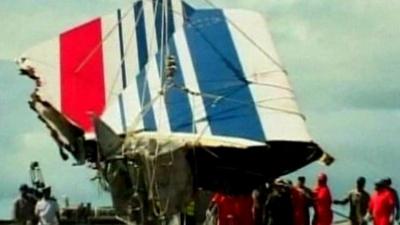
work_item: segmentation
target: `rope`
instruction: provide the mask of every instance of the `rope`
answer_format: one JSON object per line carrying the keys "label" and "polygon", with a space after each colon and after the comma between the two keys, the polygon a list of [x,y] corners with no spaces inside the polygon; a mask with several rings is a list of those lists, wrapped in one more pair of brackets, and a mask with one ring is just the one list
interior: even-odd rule
{"label": "rope", "polygon": [[[95,53],[102,45],[108,39],[118,26],[120,22],[119,21],[115,24],[114,24],[110,31],[106,33],[105,37],[96,45],[82,61],[77,67],[74,71],[74,73],[78,73],[88,62],[93,56]],[[121,20],[122,21],[128,14],[133,8],[129,9],[131,10],[126,11],[126,13],[122,15]]]}
{"label": "rope", "polygon": [[[211,93],[197,92],[193,91],[186,87],[177,85],[173,86],[191,95],[198,96],[202,96],[202,97],[214,99],[214,104],[221,100],[222,99],[236,103],[244,105],[254,106],[252,105],[254,104],[243,101],[235,99],[230,98],[222,95],[216,95]],[[298,115],[304,118],[304,115],[296,111],[289,110],[280,108],[267,106],[256,103],[255,105],[258,107],[271,110],[277,111]]]}
{"label": "rope", "polygon": [[334,214],[346,219],[349,219],[349,217],[343,213],[340,212],[334,209],[332,210]]}
{"label": "rope", "polygon": [[[154,41],[155,29],[152,29],[152,32],[150,36],[150,45],[148,53],[149,53],[148,56],[153,55]],[[147,73],[145,73],[145,77],[143,81],[143,87],[145,87],[142,92],[141,95],[142,95],[141,98],[142,108],[143,108],[145,93],[148,81],[146,80],[149,80],[145,78],[147,78]],[[156,1],[155,14],[156,15],[157,15],[158,7],[158,0]],[[153,27],[157,26],[156,25],[156,19],[154,16]],[[144,66],[147,67],[148,67],[148,65]],[[144,7],[144,6],[145,5],[141,6]]]}
{"label": "rope", "polygon": [[[164,94],[168,91],[166,75],[165,64],[166,55],[169,54],[168,47],[168,8],[167,1],[162,1],[162,29],[161,39],[162,37],[161,46],[161,52],[160,61],[161,61],[160,65],[162,93]],[[160,204],[158,213],[156,210],[156,206],[153,201],[153,206],[154,214],[160,217],[165,216],[168,211],[170,199],[168,195],[165,205],[163,209],[161,203]],[[155,180],[156,171],[157,167],[157,160],[159,153],[159,146],[157,146],[154,163],[155,164],[153,174]],[[158,183],[156,182],[154,185],[154,191],[158,199],[160,195]],[[169,152],[171,159],[168,165],[173,165],[174,157],[172,153],[173,152]],[[170,172],[168,177],[172,177],[172,172]],[[160,100],[160,107],[162,103]],[[161,116],[161,109],[160,111],[160,118]],[[161,118],[158,119],[161,120]]]}
{"label": "rope", "polygon": [[[147,103],[143,102],[145,90],[146,92],[148,88],[144,88],[141,98],[142,100],[142,108],[141,112],[137,116],[134,123],[132,127],[136,128],[142,115],[148,112],[151,106],[150,104],[154,104],[159,97],[160,96],[156,96],[151,102]],[[215,102],[224,99],[234,102],[242,104],[249,104],[238,100],[225,97],[227,96],[209,94],[207,93],[195,93],[192,91],[188,92],[196,97],[196,95],[215,99]],[[250,84],[266,86],[284,89],[292,92],[292,90],[286,87],[268,83],[264,83],[253,81],[245,80]],[[268,107],[268,109],[281,111],[282,112],[293,113],[298,115],[303,116],[302,114],[288,110],[278,108]],[[174,10],[171,10],[173,13],[183,17],[187,22],[191,22],[187,16],[182,13],[178,12]],[[106,41],[112,32],[114,32],[118,24],[117,22],[113,27],[102,41],[102,42]],[[265,74],[272,74],[279,71],[267,71],[265,72],[257,73],[254,75]],[[266,107],[259,104],[260,103],[272,100],[267,98],[266,100],[258,101],[256,106],[261,107]],[[133,35],[131,35],[130,41],[125,48],[125,52],[130,46],[131,41]],[[141,10],[137,16],[136,21],[143,13],[143,6]],[[122,17],[121,21],[125,19],[129,11],[127,11]],[[153,46],[154,41],[151,41],[150,52],[152,52]],[[207,127],[205,127],[200,133],[204,134]],[[122,64],[126,58],[126,54],[125,54],[121,63]],[[209,1],[205,0],[211,5],[215,7],[215,5]],[[164,42],[162,42],[163,46],[160,50],[164,51]],[[162,76],[164,76],[164,71],[161,67],[160,71],[162,71]],[[144,79],[143,83],[147,85],[147,79]],[[156,11],[155,15],[157,15],[158,6],[156,6]],[[154,28],[151,36],[154,37]],[[161,60],[161,64],[163,64],[165,60]],[[114,90],[115,81],[112,86]],[[163,20],[165,19],[165,12],[164,13]],[[164,87],[164,91],[169,88]],[[157,0],[156,4],[160,4]],[[165,39],[168,40],[168,35]],[[83,65],[84,61],[80,64]],[[86,57],[90,59],[90,56]],[[273,99],[273,100],[278,100],[279,99]],[[164,10],[166,8],[163,6]],[[168,14],[168,9],[166,11]],[[114,82],[117,78],[116,76]],[[108,98],[111,96],[109,94]],[[199,138],[203,135],[200,135],[199,137]],[[195,127],[195,124],[192,125]],[[164,22],[163,27],[164,29]],[[146,0],[144,1],[150,1]],[[156,21],[153,22],[156,23]],[[134,25],[137,26],[137,24]],[[143,86],[146,87],[146,85]],[[206,118],[201,119],[207,119]]]}
{"label": "rope", "polygon": [[[198,143],[200,142],[201,138],[202,138],[209,127],[210,126],[204,126],[201,131],[197,131],[198,135],[198,137],[194,140],[193,145],[193,152],[194,150],[194,146]],[[194,25],[190,20],[190,18],[186,15],[184,9],[181,14],[181,12],[174,10],[172,10],[172,13],[182,17],[184,21],[194,26]],[[194,130],[196,128],[197,120],[195,124],[193,121],[195,121],[194,117],[192,119],[192,126]],[[200,118],[199,121],[208,119],[207,118],[207,115],[206,117]],[[193,64],[195,64],[195,58],[192,58]],[[193,99],[195,99],[196,95],[192,95]],[[174,82],[173,86],[177,85]],[[193,113],[194,116],[196,113]],[[195,102],[194,100],[193,102]],[[199,104],[201,104],[200,102]],[[195,166],[196,168],[196,165]]]}
{"label": "rope", "polygon": [[258,101],[257,102],[257,103],[261,103],[274,101],[283,100],[294,100],[294,97],[278,97],[274,98],[268,98]]}
{"label": "rope", "polygon": [[[265,50],[259,45],[249,36],[241,29],[240,28],[237,24],[233,22],[230,18],[226,17],[226,19],[228,22],[230,24],[238,31],[253,45],[262,53],[271,60],[271,62],[281,69],[283,73],[287,74],[287,72],[285,68],[274,58]],[[209,0],[203,0],[207,3],[212,7],[215,8],[217,8],[217,6]]]}
{"label": "rope", "polygon": [[[164,33],[164,37],[162,39],[162,50],[161,48],[162,53],[161,62],[162,66],[161,75],[161,80],[164,94],[168,91],[167,86],[166,71],[164,67],[166,66],[165,63],[166,57],[169,53],[168,44],[168,6],[167,1],[163,1],[163,20],[166,24],[163,23],[162,29]],[[168,212],[170,199],[168,194],[164,208],[163,210],[161,204],[160,205],[160,209],[159,216],[163,216]],[[159,187],[158,188],[158,183],[156,183],[154,188],[157,196],[160,196]],[[174,161],[174,157],[172,153],[173,152],[169,152],[171,159],[168,165],[172,165]],[[172,173],[170,170],[169,176],[170,178],[172,177]],[[154,167],[155,171],[157,167]],[[170,188],[170,184],[168,184]],[[165,38],[165,43],[164,41]],[[167,179],[170,180],[172,179]]]}
{"label": "rope", "polygon": [[[165,24],[165,20],[164,16],[165,12],[164,5],[165,7],[165,1],[160,0],[161,1],[161,37],[160,50],[159,48],[160,55],[159,70],[161,81],[161,90],[163,95],[164,93],[164,86],[163,82],[164,70],[164,43],[165,27],[164,22]],[[160,110],[159,109],[158,116],[158,124],[162,123],[161,122],[162,115]],[[159,104],[159,108],[161,109],[162,107],[162,101],[160,101]],[[157,12],[156,14],[155,12],[155,24],[156,22]],[[158,132],[160,133],[161,131],[159,128]],[[160,1],[158,0],[157,1],[157,3]],[[158,153],[157,151],[156,155]]]}
{"label": "rope", "polygon": [[[232,24],[239,31],[254,45],[276,65],[282,70],[277,71],[275,70],[262,72],[260,73],[256,73],[253,75],[268,74],[272,74],[278,72],[282,72],[287,74],[286,70],[275,60],[263,49],[253,40],[247,35],[235,24],[227,17],[228,22]],[[223,98],[230,101],[248,105],[249,103],[244,102],[239,100],[227,98],[223,96],[221,96],[210,94],[197,92],[197,93],[190,90],[183,86],[183,90],[188,91],[189,94],[206,97],[213,98],[217,101]],[[277,88],[293,92],[291,88],[279,85],[248,80],[243,80],[249,83],[257,85],[266,86]],[[288,110],[280,108],[264,106],[259,104],[254,104],[259,107],[277,111],[298,115],[305,119],[304,115],[296,111]],[[184,18],[186,22],[191,23],[190,19],[185,15],[179,12],[173,10],[174,13],[179,15]],[[203,0],[209,3],[212,7],[217,8],[212,2],[208,0]],[[196,59],[191,59],[194,60]]]}
{"label": "rope", "polygon": [[[158,185],[156,181],[157,165],[157,159],[159,155],[160,147],[158,142],[156,142],[155,156],[154,160],[150,161],[151,167],[147,179],[149,183],[149,189],[148,187],[149,194],[152,198],[152,208],[153,212],[157,217],[161,218],[167,213],[169,206],[169,197],[167,200],[165,207],[163,208],[158,207],[156,202],[159,198],[160,194]],[[159,51],[161,52],[160,57],[160,62],[159,69],[161,78],[165,77],[164,76],[164,70],[165,48],[165,40],[167,40],[165,32],[167,29],[165,21],[166,11],[167,9],[165,0],[161,5],[162,10],[161,14],[162,16],[161,21],[162,25],[161,30],[161,40],[160,47]],[[134,123],[132,127],[127,130],[135,129],[138,124],[140,117],[147,113],[156,102],[170,87],[166,83],[162,83],[161,87],[162,89],[158,92],[157,96],[147,103],[144,103],[144,99],[145,89],[143,90],[142,95],[142,110],[136,118]],[[151,41],[150,46],[149,55],[153,55],[154,39],[155,29],[152,29]],[[154,26],[155,28],[157,21],[156,19],[158,12],[159,4],[159,0],[155,1]],[[159,111],[158,121],[160,124],[161,116],[161,111]],[[146,88],[147,82],[146,76],[143,82]],[[126,136],[124,142],[124,143],[128,143],[128,136]],[[160,107],[161,108],[162,101],[159,101]],[[173,161],[173,157],[171,154],[171,158]],[[147,76],[147,73],[144,74]]]}
{"label": "rope", "polygon": [[[135,118],[133,124],[127,129],[131,134],[135,129],[135,128],[139,123],[139,122],[143,116],[144,115],[150,110],[152,106],[162,95],[159,93],[150,101],[143,106],[141,111],[139,113]],[[129,139],[128,135],[126,135],[123,142],[123,146],[125,146],[129,144],[128,138]]]}
{"label": "rope", "polygon": [[250,84],[264,86],[273,87],[271,88],[276,88],[284,90],[291,92],[293,92],[293,91],[290,87],[286,87],[284,86],[271,83],[264,83],[255,81],[247,80],[246,81]]}

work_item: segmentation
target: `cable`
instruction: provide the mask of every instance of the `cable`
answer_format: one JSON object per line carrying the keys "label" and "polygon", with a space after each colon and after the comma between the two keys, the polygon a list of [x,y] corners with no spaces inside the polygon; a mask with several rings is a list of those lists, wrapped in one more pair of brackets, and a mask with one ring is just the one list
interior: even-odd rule
{"label": "cable", "polygon": [[[285,68],[275,59],[265,50],[259,45],[250,37],[242,30],[240,28],[237,24],[233,22],[230,18],[226,17],[225,17],[228,22],[229,23],[238,31],[252,44],[262,53],[271,60],[272,64],[273,63],[281,69],[283,73],[287,74],[287,72]],[[203,0],[207,3],[212,7],[215,8],[217,8],[217,6],[209,0]]]}
{"label": "cable", "polygon": [[[109,40],[108,39],[118,26],[120,22],[119,20],[116,24],[114,24],[110,31],[106,33],[105,37],[103,38],[102,39],[89,53],[76,68],[73,73],[77,73],[85,66],[95,53],[95,52],[99,50],[99,49],[105,41]],[[125,18],[132,9],[133,11],[132,7],[131,9],[127,11],[123,16],[122,14],[121,21]]]}
{"label": "cable", "polygon": [[[227,96],[220,95],[216,95],[211,93],[197,92],[191,90],[186,87],[182,86],[175,85],[174,87],[175,87],[182,90],[182,91],[186,92],[191,95],[197,96],[201,96],[206,98],[210,98],[215,100],[214,103],[216,103],[222,99],[236,103],[244,105],[249,105],[253,106],[254,105],[253,104],[239,100],[226,97]],[[296,111],[289,110],[275,107],[266,106],[256,103],[255,105],[261,108],[263,108],[276,111],[284,112],[286,113],[298,115],[304,118],[304,115]]]}

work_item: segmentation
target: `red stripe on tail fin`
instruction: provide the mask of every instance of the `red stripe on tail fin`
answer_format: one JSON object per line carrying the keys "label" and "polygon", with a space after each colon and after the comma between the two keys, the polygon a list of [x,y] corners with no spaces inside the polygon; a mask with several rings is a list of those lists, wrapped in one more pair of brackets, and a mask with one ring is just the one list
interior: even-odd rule
{"label": "red stripe on tail fin", "polygon": [[86,131],[92,130],[93,126],[91,120],[91,113],[99,115],[103,112],[105,105],[105,93],[104,74],[102,40],[101,20],[99,18],[72,29],[60,35],[60,45],[61,99],[61,108],[63,113],[80,127]]}

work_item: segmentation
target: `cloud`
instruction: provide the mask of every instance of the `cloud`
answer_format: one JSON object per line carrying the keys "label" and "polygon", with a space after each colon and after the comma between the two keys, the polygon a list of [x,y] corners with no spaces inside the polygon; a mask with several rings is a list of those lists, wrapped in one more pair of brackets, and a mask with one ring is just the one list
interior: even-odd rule
{"label": "cloud", "polygon": [[398,89],[393,82],[387,82],[391,80],[397,80],[400,62],[397,56],[400,51],[400,46],[397,39],[400,35],[400,30],[396,28],[400,16],[397,12],[400,8],[400,2],[393,2],[389,5],[374,1],[333,1],[327,2],[314,0],[306,2],[302,1],[284,2],[278,3],[274,1],[270,4],[265,4],[260,8],[269,19],[269,25],[282,60],[287,69],[301,104],[304,108],[316,110],[340,110],[347,107],[352,108],[356,107],[377,109],[382,108],[397,108],[395,97]]}
{"label": "cloud", "polygon": [[330,176],[331,181],[330,183],[334,196],[341,196],[347,192],[353,185],[357,176],[365,176],[368,180],[368,189],[372,191],[373,187],[372,180],[386,176],[394,178],[395,185],[400,186],[398,171],[397,160],[400,156],[398,149],[399,142],[397,137],[400,130],[400,126],[397,122],[400,118],[400,110],[380,110],[360,109],[344,109],[340,111],[324,112],[313,111],[307,114],[311,117],[307,120],[311,132],[321,146],[327,151],[333,154],[337,160],[331,167],[325,167],[319,164],[314,164],[298,171],[290,177],[294,178],[299,175],[305,175],[310,179],[310,183],[314,183],[318,171],[326,171]]}
{"label": "cloud", "polygon": [[92,1],[81,1],[77,0],[63,1],[42,0],[38,1],[18,0],[13,1],[7,0],[3,0],[0,4],[0,14],[3,18],[0,22],[0,26],[2,30],[2,35],[0,35],[0,59],[6,59],[8,60],[17,58],[21,53],[34,45],[46,40],[53,38],[63,31],[71,27],[88,20],[94,17],[111,13],[116,9],[120,7],[126,7],[130,4],[129,1],[119,0],[97,2],[94,5]]}
{"label": "cloud", "polygon": [[98,186],[89,180],[94,176],[94,171],[84,167],[72,167],[73,160],[67,161],[62,161],[59,155],[57,146],[51,138],[48,131],[43,124],[37,118],[35,113],[29,109],[27,102],[34,87],[33,83],[29,78],[18,75],[18,71],[14,62],[0,60],[0,122],[1,126],[0,135],[0,152],[1,156],[0,165],[0,176],[2,181],[0,187],[0,203],[4,203],[0,208],[0,218],[9,218],[11,210],[11,204],[17,193],[18,186],[22,183],[30,183],[29,170],[30,163],[33,161],[39,161],[47,184],[52,186],[55,194],[58,198],[64,195],[70,196],[71,203],[77,203],[81,201],[92,201],[94,205],[105,204],[111,204],[108,194],[100,192]]}
{"label": "cloud", "polygon": [[[70,200],[72,204],[77,204],[81,202],[92,202],[95,206],[107,204],[111,204],[108,194],[100,190],[98,185],[90,180],[96,173],[84,166],[76,167],[71,166],[74,160],[62,161],[58,153],[57,147],[45,129],[39,129],[24,133],[17,134],[13,138],[12,145],[8,147],[14,151],[3,155],[1,162],[0,177],[2,177],[2,184],[0,188],[0,199],[6,199],[3,201],[9,201],[16,196],[18,186],[22,183],[26,183],[30,184],[29,169],[31,161],[38,161],[40,165],[46,184],[52,186],[53,192],[56,197],[69,196]],[[11,205],[8,205],[7,213],[11,210]],[[9,216],[2,213],[1,211],[0,216]]]}
{"label": "cloud", "polygon": [[82,195],[78,193],[86,193],[91,190],[85,186],[90,183],[89,179],[94,176],[94,172],[83,166],[79,167],[72,167],[73,160],[67,161],[68,162],[62,161],[58,153],[58,148],[52,139],[51,139],[47,130],[44,127],[43,129],[33,130],[32,131],[19,134],[13,137],[12,146],[10,146],[14,151],[6,155],[2,158],[2,162],[8,166],[1,171],[2,177],[8,180],[12,180],[17,183],[30,181],[28,176],[29,166],[32,161],[38,161],[42,168],[46,180],[51,186],[53,183],[56,189],[60,189],[69,190],[61,187],[69,187],[71,184],[70,180],[75,180],[77,183],[84,182],[86,185],[79,186],[74,188],[78,195]]}
{"label": "cloud", "polygon": [[[266,17],[281,58],[287,69],[301,107],[307,118],[308,127],[318,143],[338,159],[332,167],[326,168],[315,163],[293,175],[304,174],[310,177],[315,177],[316,172],[323,170],[329,172],[335,196],[343,194],[352,186],[356,177],[363,174],[371,180],[384,176],[393,176],[395,184],[400,177],[396,174],[397,166],[400,126],[400,114],[398,104],[399,89],[400,51],[398,21],[400,21],[400,1],[348,0],[325,1],[321,0],[269,0],[262,2],[255,0],[246,1],[214,0],[215,5],[233,8],[242,8],[253,9],[263,13]],[[2,155],[0,175],[5,181],[0,188],[0,199],[12,199],[16,187],[23,181],[28,181],[28,167],[31,160],[40,160],[47,181],[52,184],[60,195],[66,194],[76,199],[95,199],[97,195],[96,186],[87,180],[94,174],[84,167],[71,167],[71,162],[63,162],[58,155],[56,146],[50,138],[47,131],[28,108],[26,101],[33,88],[32,81],[18,76],[13,63],[0,61],[0,123],[4,129],[0,133],[0,146]],[[125,5],[127,1],[101,1],[94,5],[91,1],[60,1],[40,0],[40,4],[34,4],[30,1],[16,0],[2,0],[0,4],[0,13],[4,19],[0,21],[3,34],[0,38],[0,58],[13,58],[25,49],[41,41],[52,37],[69,26],[96,15],[102,15],[120,6]],[[71,180],[78,183],[76,191],[71,188]],[[198,5],[206,5],[205,1],[189,1]]]}

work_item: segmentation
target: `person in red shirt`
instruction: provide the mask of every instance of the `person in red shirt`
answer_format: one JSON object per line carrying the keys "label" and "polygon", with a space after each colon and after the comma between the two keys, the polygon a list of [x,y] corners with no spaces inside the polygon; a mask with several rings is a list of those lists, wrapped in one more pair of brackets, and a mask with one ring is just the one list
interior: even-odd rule
{"label": "person in red shirt", "polygon": [[398,220],[400,219],[400,206],[399,197],[397,191],[390,185],[392,185],[392,181],[391,178],[388,177],[383,180],[385,186],[393,195],[395,202],[395,208],[396,212],[395,215],[395,219]]}
{"label": "person in red shirt", "polygon": [[318,176],[318,181],[317,185],[314,190],[314,210],[315,212],[313,220],[313,225],[331,225],[333,220],[333,213],[331,207],[332,203],[332,199],[329,187],[328,188],[327,181],[328,179],[326,174],[322,173]]}
{"label": "person in red shirt", "polygon": [[292,195],[292,201],[294,217],[294,224],[297,225],[309,225],[310,223],[309,213],[309,209],[313,204],[313,195],[312,190],[305,186],[305,178],[304,176],[300,176],[299,178],[298,176],[298,182],[296,186],[295,186],[291,189]]}
{"label": "person in red shirt", "polygon": [[385,185],[384,181],[381,180],[375,183],[375,191],[372,196],[370,201],[369,212],[372,218],[374,225],[391,225],[393,221],[393,216],[395,209],[396,200],[392,193]]}
{"label": "person in red shirt", "polygon": [[254,225],[253,212],[253,199],[251,195],[239,195],[235,196],[221,193],[216,193],[212,199],[212,204],[216,204],[218,214],[217,223],[219,225]]}

